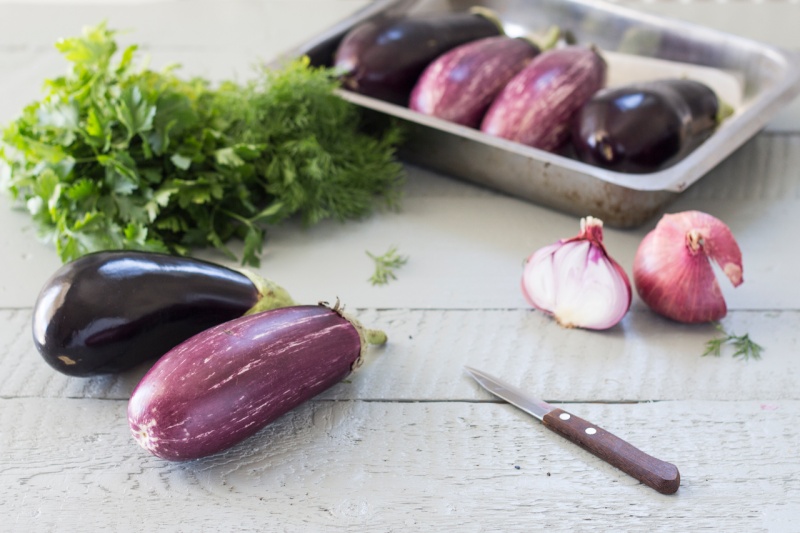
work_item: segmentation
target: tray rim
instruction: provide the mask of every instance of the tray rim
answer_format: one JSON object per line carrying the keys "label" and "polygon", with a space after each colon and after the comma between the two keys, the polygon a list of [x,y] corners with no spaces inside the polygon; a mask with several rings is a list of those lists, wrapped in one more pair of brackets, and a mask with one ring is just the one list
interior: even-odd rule
{"label": "tray rim", "polygon": [[[720,125],[716,132],[682,160],[667,168],[651,173],[629,174],[601,168],[561,155],[552,153],[486,134],[478,130],[412,111],[406,107],[386,102],[343,89],[336,91],[341,97],[359,106],[449,134],[459,136],[487,146],[562,167],[566,170],[600,180],[611,185],[637,191],[667,192],[680,193],[699,180],[767,125],[777,112],[800,94],[800,53],[753,39],[671,17],[650,13],[602,0],[560,0],[566,4],[579,5],[635,21],[640,21],[673,31],[690,31],[698,35],[734,43],[741,47],[750,49],[775,66],[780,73],[773,83]],[[282,53],[270,64],[277,64],[286,59],[300,56],[319,44],[341,36],[353,26],[367,19],[395,10],[408,10],[426,0],[377,0],[361,8],[314,36]],[[474,5],[486,3],[479,0],[475,0]]]}

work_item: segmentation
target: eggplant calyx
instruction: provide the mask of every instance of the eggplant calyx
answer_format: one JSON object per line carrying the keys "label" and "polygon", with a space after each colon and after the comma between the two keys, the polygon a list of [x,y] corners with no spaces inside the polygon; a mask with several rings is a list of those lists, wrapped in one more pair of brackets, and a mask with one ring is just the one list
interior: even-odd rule
{"label": "eggplant calyx", "polygon": [[725,119],[729,118],[735,111],[732,105],[718,98],[718,111],[716,117],[716,123],[718,124],[722,123]]}
{"label": "eggplant calyx", "polygon": [[474,6],[469,9],[470,13],[480,16],[486,19],[495,25],[499,31],[501,35],[505,35],[505,30],[502,22],[500,18],[494,10],[481,6]]}
{"label": "eggplant calyx", "polygon": [[271,280],[260,276],[246,269],[238,269],[237,271],[246,276],[252,282],[259,294],[259,298],[255,305],[248,310],[244,315],[250,315],[268,310],[296,305],[296,303],[285,289]]}
{"label": "eggplant calyx", "polygon": [[321,301],[317,304],[331,310],[350,323],[355,329],[359,336],[360,342],[360,348],[359,355],[353,363],[350,369],[351,372],[360,367],[364,361],[364,355],[368,345],[383,345],[387,343],[388,337],[386,333],[381,330],[365,328],[360,321],[348,314],[344,313],[344,307],[337,297],[336,303],[332,306],[327,302]]}
{"label": "eggplant calyx", "polygon": [[368,345],[377,345],[381,346],[386,344],[388,340],[386,333],[381,330],[365,328],[357,319],[340,311],[338,311],[341,316],[352,324],[359,336],[361,349],[358,356],[351,366],[351,372],[363,365],[365,352],[366,352]]}
{"label": "eggplant calyx", "polygon": [[598,57],[607,65],[607,61],[605,57],[603,55],[601,48],[595,43],[591,43],[587,46],[589,50],[590,50]]}
{"label": "eggplant calyx", "polygon": [[371,345],[385,345],[388,341],[388,336],[384,331],[376,329],[364,329],[362,326],[367,343]]}
{"label": "eggplant calyx", "polygon": [[561,41],[564,35],[561,29],[557,26],[551,26],[543,32],[532,33],[519,37],[535,46],[541,52],[543,52],[555,48]]}

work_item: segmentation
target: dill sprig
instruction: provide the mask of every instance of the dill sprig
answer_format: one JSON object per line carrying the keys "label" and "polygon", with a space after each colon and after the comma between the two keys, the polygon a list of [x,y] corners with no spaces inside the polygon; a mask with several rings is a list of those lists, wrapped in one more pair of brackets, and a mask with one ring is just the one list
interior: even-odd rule
{"label": "dill sprig", "polygon": [[399,255],[396,246],[391,246],[389,250],[382,255],[376,255],[368,251],[365,253],[374,260],[375,268],[373,274],[368,280],[374,285],[384,285],[388,283],[390,279],[397,279],[394,270],[404,265],[408,260],[407,256],[403,256]]}
{"label": "dill sprig", "polygon": [[744,360],[752,359],[757,360],[761,358],[763,347],[751,340],[748,334],[738,335],[727,331],[721,324],[716,324],[717,330],[722,333],[722,337],[717,337],[706,342],[706,351],[701,355],[720,357],[721,355],[723,346],[730,345],[735,348],[733,355],[734,358],[741,358]]}

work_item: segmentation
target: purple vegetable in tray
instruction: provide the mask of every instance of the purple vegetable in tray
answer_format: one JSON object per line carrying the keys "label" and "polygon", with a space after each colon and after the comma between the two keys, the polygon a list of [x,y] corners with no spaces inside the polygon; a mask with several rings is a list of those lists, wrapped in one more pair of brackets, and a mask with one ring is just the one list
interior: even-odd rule
{"label": "purple vegetable in tray", "polygon": [[412,88],[427,65],[439,56],[455,47],[474,40],[503,34],[501,26],[491,11],[479,7],[467,12],[424,14],[380,18],[357,25],[347,33],[338,46],[334,59],[334,66],[341,74],[344,87],[351,90],[368,96],[401,105],[407,105]]}
{"label": "purple vegetable in tray", "polygon": [[573,45],[544,52],[536,57],[506,85],[491,105],[481,125],[481,130],[486,133],[552,152],[562,146],[569,137],[572,118],[585,102],[605,84],[607,65],[595,48]]}
{"label": "purple vegetable in tray", "polygon": [[133,391],[128,408],[128,419],[133,436],[140,445],[158,457],[175,461],[195,459],[222,451],[249,437],[282,415],[342,380],[362,363],[362,355],[367,343],[380,344],[387,342],[385,333],[374,330],[364,330],[358,322],[342,314],[337,306],[332,309],[323,305],[285,307],[239,318],[199,333],[168,352],[150,370]]}
{"label": "purple vegetable in tray", "polygon": [[426,68],[412,91],[409,107],[413,110],[469,127],[478,127],[488,107],[504,86],[540,52],[539,46],[526,39],[498,36],[481,39],[459,46],[436,59]]}
{"label": "purple vegetable in tray", "polygon": [[712,89],[700,82],[688,79],[661,79],[602,90],[589,100],[576,115],[572,128],[572,142],[579,160],[618,172],[635,173],[653,172],[668,167],[685,157],[711,135],[718,125],[733,110],[721,102]]}

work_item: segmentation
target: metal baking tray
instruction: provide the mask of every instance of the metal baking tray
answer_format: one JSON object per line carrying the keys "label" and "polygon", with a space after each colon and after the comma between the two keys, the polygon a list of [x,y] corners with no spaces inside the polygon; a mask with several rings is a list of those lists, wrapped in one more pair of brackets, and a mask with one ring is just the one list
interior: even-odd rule
{"label": "metal baking tray", "polygon": [[[626,174],[595,167],[562,155],[553,154],[499,138],[395,105],[344,90],[340,91],[342,97],[366,109],[398,119],[409,132],[399,155],[404,161],[486,186],[538,204],[581,216],[590,215],[601,218],[607,225],[624,228],[643,224],[765,126],[774,115],[800,92],[799,57],[785,50],[701,26],[647,14],[600,1],[562,0],[501,0],[491,1],[431,0],[378,0],[280,57],[308,55],[313,64],[329,65],[340,39],[350,28],[370,18],[398,14],[464,11],[477,4],[495,10],[510,34],[542,31],[554,25],[573,34],[579,43],[592,43],[613,57],[634,58],[633,64],[609,62],[609,85],[636,78],[641,69],[643,78],[653,74],[653,65],[637,70],[636,58],[647,58],[644,63],[655,61],[655,71],[678,73],[684,68],[688,77],[708,76],[709,84],[731,100],[735,111],[708,139],[678,164],[650,174]],[[620,63],[628,69],[621,73]]]}

